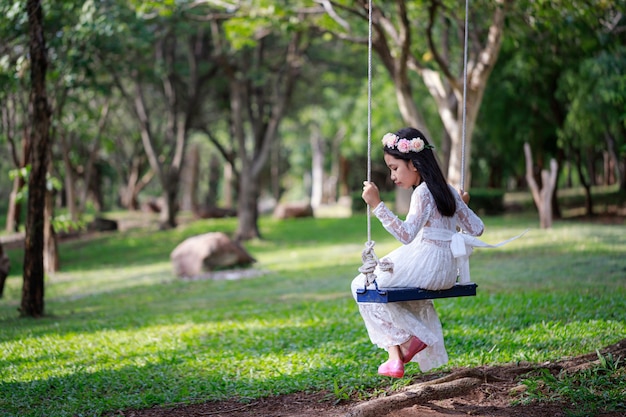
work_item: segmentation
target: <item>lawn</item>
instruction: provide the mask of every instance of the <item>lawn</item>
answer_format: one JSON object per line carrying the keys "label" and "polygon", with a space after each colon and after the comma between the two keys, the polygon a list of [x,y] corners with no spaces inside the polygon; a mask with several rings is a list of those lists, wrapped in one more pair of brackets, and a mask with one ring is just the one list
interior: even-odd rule
{"label": "lawn", "polygon": [[[263,276],[236,281],[184,280],[174,277],[168,255],[185,237],[212,231],[232,232],[237,225],[234,219],[206,220],[187,223],[172,231],[137,230],[66,242],[60,247],[62,272],[46,278],[46,317],[38,320],[18,318],[22,251],[9,250],[13,266],[0,307],[0,416],[89,416],[112,415],[116,410],[231,398],[244,401],[269,395],[303,391],[326,392],[330,398],[368,397],[390,388],[389,378],[378,377],[375,370],[386,354],[370,344],[348,287],[360,263],[366,236],[364,215],[349,218],[300,219],[285,221],[263,218],[259,224],[264,239],[244,244],[258,261],[254,268],[264,271]],[[557,222],[551,230],[540,230],[535,216],[486,217],[485,242],[496,243],[530,228],[526,236],[499,249],[477,249],[472,257],[472,280],[479,284],[478,296],[435,301],[443,326],[451,363],[440,371],[456,367],[529,361],[540,362],[594,351],[626,337],[626,225],[603,225],[567,221]],[[398,244],[374,221],[371,230],[379,257]],[[408,377],[421,373],[415,364],[407,367]],[[409,377],[393,382],[392,389],[411,382]]]}

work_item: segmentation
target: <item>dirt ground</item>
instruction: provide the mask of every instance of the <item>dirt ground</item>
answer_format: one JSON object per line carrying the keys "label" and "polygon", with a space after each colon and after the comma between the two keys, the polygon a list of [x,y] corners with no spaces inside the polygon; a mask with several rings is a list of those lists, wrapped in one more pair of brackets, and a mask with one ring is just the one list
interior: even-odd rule
{"label": "dirt ground", "polygon": [[[520,395],[520,391],[524,386],[520,382],[528,372],[534,372],[544,367],[552,372],[577,372],[595,364],[598,358],[596,352],[551,363],[535,364],[521,364],[453,370],[447,377],[458,375],[459,380],[463,376],[480,375],[480,383],[461,394],[444,399],[425,401],[418,401],[401,407],[387,406],[371,410],[367,415],[379,417],[445,417],[456,416],[511,417],[565,417],[571,408],[568,404],[553,403],[549,404],[536,403],[528,405],[513,405],[512,401]],[[390,392],[377,400],[362,401],[356,400],[338,402],[328,393],[299,393],[281,396],[263,398],[247,403],[235,401],[222,401],[139,410],[118,411],[114,416],[135,417],[201,417],[206,416],[231,417],[339,417],[361,415],[354,410],[370,403],[384,401],[400,396],[407,391],[412,391],[423,382],[429,379],[441,379],[446,376],[429,374],[399,392]],[[612,354],[614,358],[626,356],[626,339],[602,350],[603,355]],[[623,411],[596,415],[603,417],[625,417],[626,411]]]}

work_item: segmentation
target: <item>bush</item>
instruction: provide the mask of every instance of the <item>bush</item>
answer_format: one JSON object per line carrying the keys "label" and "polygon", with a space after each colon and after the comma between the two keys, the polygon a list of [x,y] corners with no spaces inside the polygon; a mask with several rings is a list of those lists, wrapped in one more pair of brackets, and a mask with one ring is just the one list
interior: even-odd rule
{"label": "bush", "polygon": [[[351,194],[351,208],[353,213],[364,213],[367,207],[364,201],[361,196],[363,194],[359,191]],[[382,201],[386,202],[386,205],[392,209],[394,208],[395,202],[395,191],[389,191],[387,192],[381,192],[380,195]]]}
{"label": "bush", "polygon": [[504,205],[504,197],[505,191],[498,189],[472,189],[471,193],[470,206],[478,215],[496,215],[504,213],[505,210]]}

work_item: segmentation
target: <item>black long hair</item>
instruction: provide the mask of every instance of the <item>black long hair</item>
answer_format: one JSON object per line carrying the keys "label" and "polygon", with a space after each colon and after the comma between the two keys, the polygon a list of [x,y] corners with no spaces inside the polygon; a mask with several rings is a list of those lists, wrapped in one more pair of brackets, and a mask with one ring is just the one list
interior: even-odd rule
{"label": "black long hair", "polygon": [[[418,152],[411,151],[406,153],[402,153],[395,148],[390,148],[384,145],[384,152],[398,159],[411,161],[414,167],[418,170],[421,177],[421,181],[426,183],[435,200],[438,211],[443,215],[449,217],[453,216],[456,210],[456,202],[454,197],[437,161],[434,153],[430,147],[425,147],[422,151]],[[425,146],[430,144],[423,133],[415,128],[408,127],[398,130],[395,134],[400,138],[408,139],[419,138],[423,139]]]}

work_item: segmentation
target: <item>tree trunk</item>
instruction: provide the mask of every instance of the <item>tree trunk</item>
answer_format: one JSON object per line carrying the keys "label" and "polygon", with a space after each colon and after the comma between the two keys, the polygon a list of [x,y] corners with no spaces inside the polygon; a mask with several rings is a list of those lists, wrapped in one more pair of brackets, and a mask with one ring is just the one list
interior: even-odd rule
{"label": "tree trunk", "polygon": [[21,221],[22,202],[18,200],[18,195],[26,184],[25,178],[21,173],[22,169],[26,167],[30,160],[31,148],[31,144],[28,130],[26,127],[25,130],[22,141],[22,149],[21,160],[17,155],[16,149],[12,140],[10,140],[13,152],[16,168],[21,172],[16,175],[13,184],[13,188],[10,195],[6,225],[6,231],[10,233],[18,232]]}
{"label": "tree trunk", "polygon": [[[84,213],[90,189],[90,184],[93,184],[93,177],[97,175],[99,181],[100,177],[97,173],[96,161],[98,160],[98,155],[100,147],[102,133],[105,131],[105,127],[108,120],[110,100],[107,96],[106,100],[101,109],[97,132],[95,138],[93,139],[92,146],[89,152],[89,156],[85,168],[83,177],[84,185],[83,192],[79,199],[79,213]],[[103,200],[96,204],[102,204]]]}
{"label": "tree trunk", "polygon": [[44,251],[43,255],[44,265],[44,271],[47,273],[53,273],[59,271],[60,265],[59,263],[57,235],[51,220],[54,218],[54,191],[47,191],[45,200],[44,223]]}
{"label": "tree trunk", "polygon": [[345,158],[343,155],[339,155],[339,166],[338,187],[339,197],[345,197],[350,195],[349,177],[349,173],[351,168],[351,164],[349,159]]}
{"label": "tree trunk", "polygon": [[2,244],[0,242],[0,298],[2,298],[6,279],[9,274],[10,270],[10,261],[8,257],[4,251]]}
{"label": "tree trunk", "polygon": [[609,133],[610,132],[605,132],[605,140],[607,144],[607,149],[606,153],[608,158],[605,176],[607,179],[607,184],[605,185],[610,185],[620,181],[621,176],[619,171],[621,171],[618,156],[616,152],[616,142],[614,136]]}
{"label": "tree trunk", "polygon": [[[61,131],[58,137],[63,157],[65,176],[65,182],[64,186],[66,199],[66,204],[72,221],[77,221],[79,218],[78,205],[76,187],[76,175],[74,175],[74,168],[70,159],[70,146],[68,145],[68,141],[66,137],[67,132]],[[85,188],[87,188],[87,184],[85,184]]]}
{"label": "tree trunk", "polygon": [[185,165],[182,172],[182,176],[183,194],[181,198],[181,209],[189,211],[197,215],[199,213],[198,188],[200,165],[200,156],[198,144],[195,144],[189,148],[186,157],[187,162]]}
{"label": "tree trunk", "polygon": [[586,215],[590,217],[594,215],[593,209],[593,205],[591,193],[591,186],[593,179],[591,178],[586,178],[583,171],[583,160],[580,149],[574,150],[576,166],[580,183],[582,184],[585,191],[585,205]]}
{"label": "tree trunk", "polygon": [[18,195],[22,190],[25,184],[24,178],[21,174],[17,174],[13,181],[13,187],[9,197],[8,209],[5,230],[9,233],[14,233],[18,231],[20,223],[22,205],[18,198]]}
{"label": "tree trunk", "polygon": [[48,104],[46,90],[46,78],[47,62],[45,40],[43,25],[43,13],[40,0],[27,0],[26,8],[29,25],[30,71],[31,87],[30,100],[32,115],[32,135],[31,172],[29,178],[29,192],[24,249],[24,263],[22,297],[20,311],[23,316],[39,317],[44,314],[44,269],[43,260],[44,238],[44,215],[48,161],[50,149],[50,110]]}
{"label": "tree trunk", "polygon": [[174,228],[177,226],[176,217],[179,209],[178,204],[178,189],[180,185],[180,173],[177,167],[170,166],[165,178],[167,178],[163,185],[164,191],[163,190],[164,204],[160,213],[160,228],[164,230]]}
{"label": "tree trunk", "polygon": [[331,147],[330,178],[328,189],[328,198],[330,203],[334,203],[338,201],[339,186],[341,175],[341,158],[340,147],[346,133],[346,130],[342,125],[336,133],[332,141]]}
{"label": "tree trunk", "polygon": [[144,158],[141,156],[135,156],[131,158],[131,164],[125,186],[121,187],[119,193],[121,206],[129,210],[139,210],[139,205],[138,196],[140,191],[150,182],[153,176],[153,170],[148,170],[140,179],[139,177],[141,173]]}
{"label": "tree trunk", "polygon": [[240,186],[238,194],[238,202],[237,206],[238,220],[238,226],[235,237],[235,241],[249,240],[257,238],[261,238],[260,232],[258,226],[258,206],[257,206],[259,191],[259,181],[258,177],[251,177],[239,182]]}
{"label": "tree trunk", "polygon": [[541,171],[542,185],[543,189],[539,187],[534,177],[533,162],[530,144],[524,143],[524,149],[526,164],[526,179],[532,194],[533,199],[538,209],[540,220],[540,227],[543,229],[551,228],[552,222],[552,210],[551,199],[556,186],[556,182],[558,165],[555,159],[551,159],[550,164],[550,171],[544,170]]}
{"label": "tree trunk", "polygon": [[229,163],[225,163],[223,166],[224,186],[223,194],[224,206],[228,208],[233,208],[235,205],[235,201],[236,195],[234,195],[235,185],[237,182],[237,176],[235,173],[234,167]]}
{"label": "tree trunk", "polygon": [[[217,206],[218,198],[218,190],[220,178],[220,162],[218,157],[214,154],[212,154],[209,160],[208,184],[208,188],[205,200],[205,205],[208,207],[213,207]],[[230,188],[230,184],[225,181],[224,184],[224,190],[225,190]],[[226,207],[233,207],[230,205]]]}
{"label": "tree trunk", "polygon": [[428,126],[422,114],[416,106],[409,80],[408,75],[392,74],[397,103],[404,122],[409,126],[416,127],[425,134],[428,138],[432,140]]}
{"label": "tree trunk", "polygon": [[312,166],[311,207],[313,208],[317,208],[322,205],[323,201],[324,179],[324,150],[323,141],[321,137],[321,133],[317,128],[313,130],[311,138]]}

